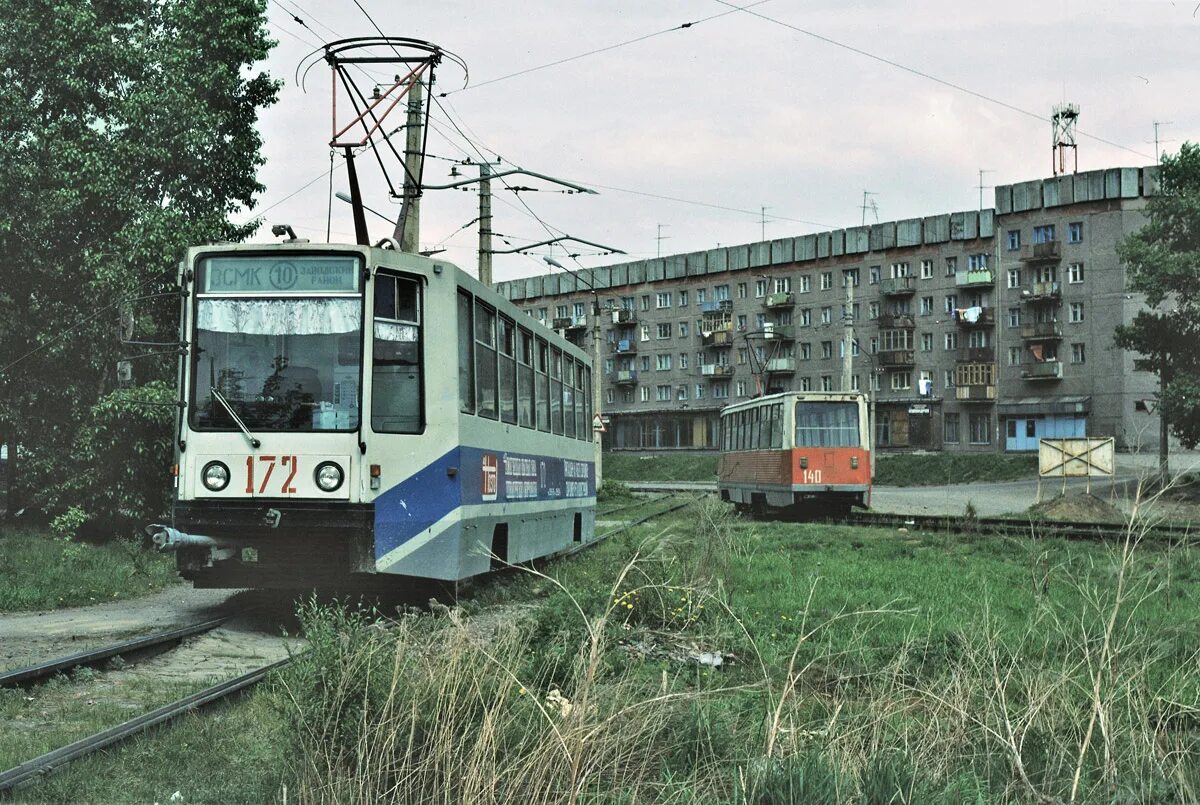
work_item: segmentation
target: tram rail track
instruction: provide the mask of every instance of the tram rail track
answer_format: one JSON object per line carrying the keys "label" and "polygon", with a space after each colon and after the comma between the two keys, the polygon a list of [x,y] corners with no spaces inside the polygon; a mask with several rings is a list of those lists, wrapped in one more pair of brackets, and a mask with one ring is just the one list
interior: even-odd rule
{"label": "tram rail track", "polygon": [[1165,523],[1148,524],[1142,529],[1135,525],[1131,532],[1128,524],[987,517],[973,518],[951,515],[930,515],[869,512],[856,512],[851,514],[823,518],[820,522],[895,528],[904,528],[962,533],[984,533],[1005,536],[1028,536],[1035,533],[1039,538],[1054,537],[1074,540],[1103,541],[1123,540],[1132,533],[1142,538],[1178,542],[1200,537],[1200,528],[1185,524]]}

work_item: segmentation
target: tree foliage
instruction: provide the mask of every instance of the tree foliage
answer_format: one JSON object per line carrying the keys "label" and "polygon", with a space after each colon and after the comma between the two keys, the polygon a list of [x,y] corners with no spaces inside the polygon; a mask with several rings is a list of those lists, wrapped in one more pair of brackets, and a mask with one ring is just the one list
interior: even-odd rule
{"label": "tree foliage", "polygon": [[[274,101],[278,83],[253,66],[265,58],[271,44],[265,33],[265,0],[31,0],[9,5],[0,23],[0,188],[6,211],[0,226],[0,440],[19,444],[26,459],[18,472],[20,498],[29,506],[49,512],[63,508],[67,492],[85,503],[92,520],[109,521],[120,512],[134,519],[157,514],[169,485],[171,406],[161,406],[163,388],[173,386],[179,359],[173,348],[120,345],[117,335],[118,307],[132,297],[137,341],[175,342],[180,304],[173,274],[187,244],[245,238],[254,226],[230,224],[230,216],[252,206],[262,187],[254,177],[263,160],[255,113]],[[137,387],[114,393],[118,359],[149,352],[167,353],[134,362]],[[113,465],[157,465],[157,479],[135,470],[136,480],[111,489]]]}
{"label": "tree foliage", "polygon": [[1158,400],[1158,412],[1167,418],[1172,433],[1189,449],[1200,443],[1200,145],[1185,142],[1178,154],[1165,156],[1160,170],[1160,193],[1149,200],[1146,209],[1148,223],[1118,244],[1118,254],[1127,269],[1128,289],[1144,294],[1150,310],[1139,312],[1130,324],[1116,327],[1115,344],[1140,354],[1134,365],[1140,370],[1156,372],[1164,384]]}

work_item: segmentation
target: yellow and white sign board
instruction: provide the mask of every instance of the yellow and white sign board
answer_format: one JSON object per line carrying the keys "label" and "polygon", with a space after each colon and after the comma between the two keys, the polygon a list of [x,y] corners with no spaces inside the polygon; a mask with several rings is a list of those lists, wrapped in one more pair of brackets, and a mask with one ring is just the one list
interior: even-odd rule
{"label": "yellow and white sign board", "polygon": [[1039,439],[1039,477],[1074,477],[1113,476],[1115,472],[1115,439],[1113,437],[1095,438]]}

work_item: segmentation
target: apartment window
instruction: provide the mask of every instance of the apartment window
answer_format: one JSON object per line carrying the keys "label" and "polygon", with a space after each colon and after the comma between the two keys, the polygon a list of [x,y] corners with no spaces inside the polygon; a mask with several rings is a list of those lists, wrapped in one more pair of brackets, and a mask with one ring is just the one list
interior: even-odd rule
{"label": "apartment window", "polygon": [[776,323],[782,326],[790,326],[792,323],[792,310],[785,310],[778,311],[776,318]]}
{"label": "apartment window", "polygon": [[774,293],[787,293],[791,292],[791,277],[778,277],[774,279]]}
{"label": "apartment window", "polygon": [[743,282],[739,282],[736,286],[736,293],[738,299],[743,299],[747,298],[748,292],[748,287],[747,283]]}
{"label": "apartment window", "polygon": [[747,363],[748,354],[748,350],[744,348],[738,348],[736,358],[736,363],[739,365],[743,365]]}
{"label": "apartment window", "polygon": [[851,376],[851,390],[855,391],[859,391],[861,386],[860,381],[860,376],[856,374]]}
{"label": "apartment window", "polygon": [[659,292],[656,296],[656,308],[660,309],[669,308],[671,307],[672,300],[672,296],[671,292]]}
{"label": "apartment window", "polygon": [[640,386],[639,388],[640,402],[648,402],[650,398],[650,390],[649,386]]}
{"label": "apartment window", "polygon": [[701,384],[695,384],[695,399],[699,400],[704,397],[704,386]]}
{"label": "apartment window", "polygon": [[682,401],[687,401],[689,397],[689,392],[688,387],[685,383],[685,385],[679,385],[677,388],[677,400]]}
{"label": "apartment window", "polygon": [[720,285],[714,287],[714,297],[717,302],[730,300],[730,294],[729,285]]}
{"label": "apartment window", "polygon": [[811,309],[805,308],[800,311],[800,319],[799,326],[811,326]]}
{"label": "apartment window", "polygon": [[945,276],[952,277],[956,275],[957,269],[957,257],[955,256],[945,257]]}
{"label": "apartment window", "polygon": [[582,319],[586,314],[586,305],[582,302],[577,302],[573,304],[572,315],[578,320]]}
{"label": "apartment window", "polygon": [[832,341],[821,341],[822,357],[824,359],[828,359],[832,358],[833,352]]}
{"label": "apartment window", "polygon": [[1055,240],[1055,225],[1051,225],[1034,226],[1033,235],[1033,243],[1038,244],[1052,242]]}
{"label": "apartment window", "polygon": [[988,254],[984,253],[980,253],[976,254],[968,255],[968,269],[972,271],[986,269],[988,266]]}
{"label": "apartment window", "polygon": [[933,279],[933,260],[922,260],[920,266],[920,279]]}
{"label": "apartment window", "polygon": [[971,444],[991,444],[991,421],[990,414],[986,413],[971,413],[969,416],[970,440]]}
{"label": "apartment window", "polygon": [[820,275],[820,290],[828,290],[832,288],[832,272],[822,272]]}
{"label": "apartment window", "polygon": [[746,330],[747,318],[745,314],[739,314],[736,318],[736,329],[741,332]]}
{"label": "apartment window", "polygon": [[698,304],[702,304],[706,302],[707,296],[707,289],[703,288],[698,288],[700,289],[696,289],[696,300]]}
{"label": "apartment window", "polygon": [[876,335],[869,338],[869,352],[873,355],[878,353],[879,349],[879,339]]}
{"label": "apartment window", "polygon": [[712,390],[712,396],[717,399],[724,399],[729,397],[729,385],[727,381],[722,381],[724,382],[714,383]]}
{"label": "apartment window", "polygon": [[1021,347],[1017,347],[1009,347],[1008,352],[1008,364],[1012,366],[1021,365],[1022,351]]}
{"label": "apartment window", "polygon": [[679,353],[679,368],[682,370],[686,370],[689,364],[688,357],[688,353]]}
{"label": "apartment window", "polygon": [[631,389],[624,389],[622,392],[622,402],[627,403],[633,403],[633,393]]}
{"label": "apartment window", "polygon": [[891,390],[898,391],[911,389],[911,372],[890,372],[890,386]]}
{"label": "apartment window", "polygon": [[920,301],[920,314],[923,316],[928,316],[932,314],[933,308],[934,297],[930,296],[922,297]]}
{"label": "apartment window", "polygon": [[1085,343],[1072,343],[1072,355],[1071,362],[1077,364],[1081,364],[1085,363]]}
{"label": "apartment window", "polygon": [[678,334],[680,338],[687,338],[689,334],[689,325],[687,321],[680,321],[678,324]]}
{"label": "apartment window", "polygon": [[1008,326],[1011,328],[1019,327],[1021,323],[1021,309],[1018,307],[1008,308]]}
{"label": "apartment window", "polygon": [[735,392],[738,397],[743,397],[747,396],[747,387],[745,381],[737,381],[735,385]]}
{"label": "apartment window", "polygon": [[1017,251],[1020,247],[1020,230],[1009,230],[1007,233],[1007,249],[1010,251]]}
{"label": "apartment window", "polygon": [[1084,304],[1081,302],[1071,302],[1069,308],[1069,321],[1075,323],[1082,322],[1084,319]]}
{"label": "apartment window", "polygon": [[952,294],[953,295],[946,295],[944,299],[944,313],[951,314],[958,306],[957,296]]}
{"label": "apartment window", "polygon": [[822,307],[820,315],[821,316],[820,320],[822,324],[830,324],[832,320],[832,307]]}
{"label": "apartment window", "polygon": [[852,285],[857,288],[860,284],[860,269],[856,268],[852,269],[843,269],[843,287],[848,287]]}
{"label": "apartment window", "polygon": [[640,340],[644,342],[650,340],[649,331],[649,325],[640,325]]}
{"label": "apartment window", "polygon": [[921,351],[926,352],[931,352],[933,349],[933,333],[921,333]]}
{"label": "apartment window", "polygon": [[800,345],[800,360],[810,360],[812,352],[810,342],[802,342]]}
{"label": "apartment window", "polygon": [[656,325],[656,339],[666,339],[671,337],[672,329],[670,322],[661,322]]}
{"label": "apartment window", "polygon": [[1015,289],[1020,287],[1021,283],[1021,270],[1018,268],[1014,268],[1007,271],[1007,287],[1010,289]]}
{"label": "apartment window", "polygon": [[932,371],[928,370],[921,370],[919,375],[918,386],[918,391],[920,395],[927,396],[932,393],[933,381]]}
{"label": "apartment window", "polygon": [[811,377],[801,377],[800,380],[800,391],[812,391]]}
{"label": "apartment window", "polygon": [[758,331],[764,329],[766,319],[765,318],[765,314],[761,313],[757,313],[755,316],[755,327]]}
{"label": "apartment window", "polygon": [[614,359],[610,358],[606,358],[604,361],[604,373],[608,374],[613,372],[615,368],[615,364]]}
{"label": "apartment window", "polygon": [[877,284],[880,282],[881,270],[881,266],[876,265],[869,268],[869,284]]}
{"label": "apartment window", "polygon": [[952,389],[955,384],[955,370],[945,370],[944,375],[944,387],[947,389]]}
{"label": "apartment window", "polygon": [[955,444],[959,442],[959,424],[960,414],[955,412],[943,414],[943,442]]}
{"label": "apartment window", "polygon": [[755,286],[755,294],[756,298],[761,298],[766,295],[767,281],[766,279],[761,279],[756,281]]}
{"label": "apartment window", "polygon": [[1067,272],[1067,280],[1069,284],[1079,284],[1083,282],[1084,276],[1084,269],[1082,263],[1073,263],[1068,265]]}
{"label": "apartment window", "polygon": [[803,275],[799,277],[799,293],[809,293],[811,290],[811,276],[807,275]]}
{"label": "apartment window", "polygon": [[944,334],[944,344],[946,350],[956,350],[958,347],[958,335],[957,331],[951,331]]}
{"label": "apartment window", "polygon": [[561,305],[557,305],[555,309],[555,318],[566,318],[568,315],[568,307],[565,303]]}
{"label": "apartment window", "polygon": [[656,370],[670,370],[672,367],[672,356],[669,354],[660,354],[655,356],[656,366],[655,365]]}
{"label": "apartment window", "polygon": [[615,401],[615,396],[614,389],[610,388],[606,390],[606,402],[609,404],[613,404]]}
{"label": "apartment window", "polygon": [[642,371],[646,372],[650,370],[650,358],[647,354],[640,357],[640,366]]}
{"label": "apartment window", "polygon": [[671,385],[656,385],[656,401],[670,401],[672,398],[671,389]]}
{"label": "apartment window", "polygon": [[868,305],[868,310],[869,318],[873,320],[878,319],[880,312],[880,306],[879,302],[870,302]]}
{"label": "apartment window", "polygon": [[821,383],[821,391],[828,392],[833,390],[832,376],[828,375],[824,375],[820,377]]}
{"label": "apartment window", "polygon": [[644,311],[648,311],[650,308],[650,295],[641,295],[641,309]]}
{"label": "apartment window", "polygon": [[1082,222],[1073,222],[1068,224],[1068,243],[1081,243],[1083,238],[1082,235]]}
{"label": "apartment window", "polygon": [[905,262],[895,263],[890,265],[890,277],[894,279],[910,276],[909,263]]}

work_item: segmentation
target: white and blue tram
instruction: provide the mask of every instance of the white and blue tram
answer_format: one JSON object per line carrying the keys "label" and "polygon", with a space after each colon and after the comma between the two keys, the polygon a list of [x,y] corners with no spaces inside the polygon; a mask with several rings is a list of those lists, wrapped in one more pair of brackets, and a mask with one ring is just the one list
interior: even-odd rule
{"label": "white and blue tram", "polygon": [[191,248],[181,268],[184,340],[189,345],[181,372],[175,496],[171,523],[148,528],[160,548],[175,550],[180,573],[200,587],[279,587],[350,586],[398,576],[457,581],[499,566],[551,555],[594,537],[595,473],[591,423],[591,365],[585,353],[449,263],[381,247],[287,243]]}

